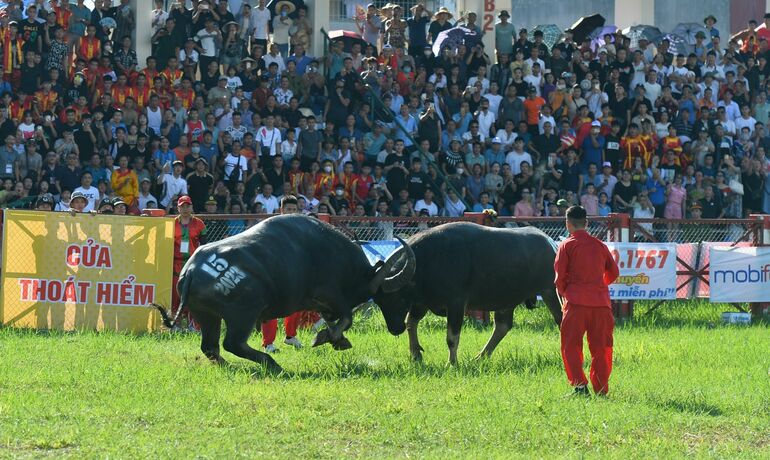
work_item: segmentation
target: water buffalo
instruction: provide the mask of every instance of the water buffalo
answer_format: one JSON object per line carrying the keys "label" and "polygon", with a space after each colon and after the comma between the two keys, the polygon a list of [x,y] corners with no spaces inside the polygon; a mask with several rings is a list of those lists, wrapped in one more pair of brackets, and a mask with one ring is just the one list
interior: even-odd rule
{"label": "water buffalo", "polygon": [[[460,333],[466,308],[474,310],[495,311],[493,334],[478,356],[489,356],[512,326],[514,308],[522,302],[532,306],[537,295],[542,296],[557,324],[561,323],[561,309],[554,283],[554,264],[556,245],[547,235],[534,228],[497,229],[464,222],[458,222],[439,226],[413,236],[407,241],[416,256],[417,267],[414,276],[400,290],[388,293],[381,289],[374,298],[384,316],[389,331],[396,336],[408,330],[410,351],[413,359],[422,360],[422,350],[417,335],[417,325],[428,311],[447,318],[447,342],[449,349],[449,364],[455,364]],[[407,262],[403,258],[396,265],[396,269]]]}
{"label": "water buffalo", "polygon": [[[201,329],[201,350],[212,361],[223,364],[219,344],[221,321],[226,323],[226,333],[223,343],[224,349],[236,355],[262,364],[275,371],[281,371],[273,358],[250,347],[247,340],[258,321],[282,317],[301,310],[314,310],[320,312],[329,326],[315,336],[314,347],[330,341],[336,349],[350,348],[350,344],[342,334],[352,323],[352,309],[370,299],[375,292],[390,292],[400,289],[415,272],[414,255],[406,243],[386,261],[371,267],[362,248],[331,226],[311,217],[294,214],[277,216],[262,221],[241,234],[203,246],[196,251],[182,269],[178,284],[181,305],[188,308]],[[163,307],[157,306],[167,327],[172,328],[178,316],[171,320]],[[400,261],[398,270],[393,266]]]}

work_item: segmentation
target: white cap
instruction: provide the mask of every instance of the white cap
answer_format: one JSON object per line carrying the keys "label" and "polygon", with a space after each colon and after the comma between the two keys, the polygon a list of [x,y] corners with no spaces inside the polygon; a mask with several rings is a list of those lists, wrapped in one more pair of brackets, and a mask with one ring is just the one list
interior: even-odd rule
{"label": "white cap", "polygon": [[597,120],[596,120],[591,123],[592,128],[593,127],[601,127],[601,123]]}
{"label": "white cap", "polygon": [[492,143],[495,144],[495,143],[500,144],[502,143],[501,139],[499,137],[495,137],[492,139]]}

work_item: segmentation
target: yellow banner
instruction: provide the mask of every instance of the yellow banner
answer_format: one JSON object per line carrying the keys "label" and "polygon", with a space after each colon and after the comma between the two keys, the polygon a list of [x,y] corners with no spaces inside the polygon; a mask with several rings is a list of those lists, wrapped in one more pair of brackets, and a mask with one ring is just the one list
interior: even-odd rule
{"label": "yellow banner", "polygon": [[144,332],[157,330],[161,324],[158,312],[146,306],[152,302],[171,306],[174,221],[168,218],[101,215],[5,210],[2,237],[2,292],[0,296],[0,323],[7,326],[41,329],[75,330],[86,329]]}

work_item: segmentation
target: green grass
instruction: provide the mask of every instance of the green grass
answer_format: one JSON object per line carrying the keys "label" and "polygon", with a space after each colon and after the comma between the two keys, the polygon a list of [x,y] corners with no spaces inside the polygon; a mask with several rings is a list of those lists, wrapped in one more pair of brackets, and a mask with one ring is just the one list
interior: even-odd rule
{"label": "green grass", "polygon": [[[472,361],[492,331],[466,324],[460,341],[460,366],[447,369],[444,319],[429,316],[420,326],[421,341],[426,351],[423,365],[408,361],[407,336],[393,337],[386,332],[379,312],[355,325],[348,335],[355,348],[342,353],[328,347],[296,351],[285,348],[275,357],[287,372],[279,376],[264,375],[255,365],[224,352],[231,365],[223,369],[204,361],[197,336],[168,334],[140,336],[108,333],[47,334],[0,328],[0,458],[74,457],[81,458],[262,458],[413,457],[424,458],[599,457],[603,458],[674,457],[770,457],[770,388],[767,326],[733,327],[720,324],[721,307],[707,304],[668,304],[653,315],[616,328],[615,363],[609,400],[564,398],[568,390],[558,350],[558,332],[543,309],[516,311],[516,325],[489,361]],[[307,344],[310,333],[299,336]]]}

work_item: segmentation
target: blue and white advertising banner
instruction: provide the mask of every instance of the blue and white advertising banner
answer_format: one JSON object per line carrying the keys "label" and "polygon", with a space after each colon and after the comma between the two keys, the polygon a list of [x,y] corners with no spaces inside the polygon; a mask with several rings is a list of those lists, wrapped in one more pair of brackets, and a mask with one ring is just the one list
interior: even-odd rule
{"label": "blue and white advertising banner", "polygon": [[710,256],[709,280],[710,284],[710,302],[770,302],[770,247],[710,247]]}
{"label": "blue and white advertising banner", "polygon": [[676,299],[677,248],[675,243],[613,243],[606,243],[618,266],[620,274],[615,283],[609,286],[610,298],[614,300],[669,300]]}

